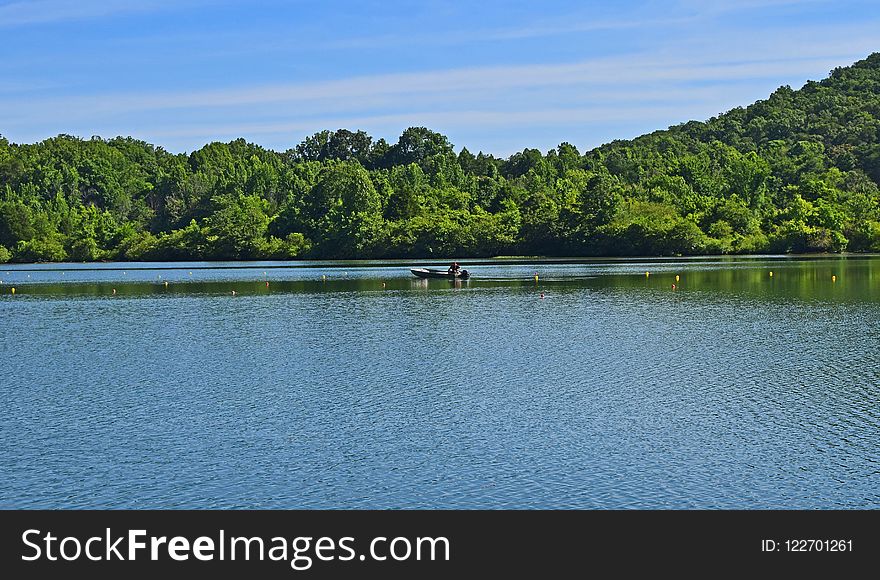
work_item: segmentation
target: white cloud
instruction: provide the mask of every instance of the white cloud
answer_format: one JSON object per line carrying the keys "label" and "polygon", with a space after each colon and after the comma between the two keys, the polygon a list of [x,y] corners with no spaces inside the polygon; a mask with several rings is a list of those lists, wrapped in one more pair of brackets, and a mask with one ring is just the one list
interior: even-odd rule
{"label": "white cloud", "polygon": [[806,53],[803,57],[733,62],[694,59],[688,60],[642,55],[632,55],[559,64],[464,68],[421,72],[363,76],[331,81],[194,91],[108,94],[37,99],[0,101],[5,111],[19,118],[53,109],[72,115],[114,114],[145,111],[245,107],[270,104],[335,103],[342,109],[358,108],[367,99],[386,97],[385,103],[404,105],[421,96],[442,95],[451,99],[451,105],[482,95],[535,89],[578,90],[578,94],[587,94],[602,89],[610,100],[643,86],[656,88],[656,83],[669,83],[671,90],[682,90],[675,83],[695,81],[728,83],[735,80],[808,75],[817,70],[828,70],[842,63],[840,59]]}
{"label": "white cloud", "polygon": [[556,36],[577,33],[634,29],[659,29],[686,26],[725,16],[732,13],[798,5],[828,3],[830,0],[750,0],[726,1],[686,0],[671,6],[661,6],[662,17],[645,17],[641,10],[621,18],[605,19],[590,18],[579,13],[570,14],[563,18],[552,19],[521,26],[510,26],[502,28],[469,28],[441,34],[388,34],[347,38],[321,43],[321,49],[374,49],[406,46],[445,45],[458,45],[472,43],[476,38],[480,41],[502,41]]}
{"label": "white cloud", "polygon": [[4,28],[64,21],[70,21],[100,18],[122,13],[131,13],[148,11],[179,6],[182,2],[173,2],[169,0],[140,0],[136,2],[129,0],[42,0],[20,1],[0,5],[0,28]]}
{"label": "white cloud", "polygon": [[374,36],[345,38],[322,43],[321,49],[346,49],[383,48],[418,45],[458,45],[472,43],[476,38],[480,41],[500,41],[547,37],[576,33],[612,30],[620,30],[681,25],[695,21],[695,16],[662,18],[631,18],[596,20],[583,20],[578,17],[547,23],[535,23],[523,26],[502,28],[468,29],[436,35],[416,34],[390,34]]}
{"label": "white cloud", "polygon": [[434,111],[415,111],[406,113],[355,117],[328,117],[287,122],[227,124],[172,128],[154,132],[159,137],[203,137],[211,134],[230,135],[247,135],[280,134],[316,130],[324,128],[406,126],[422,125],[451,127],[559,125],[563,124],[636,119],[658,119],[673,113],[680,113],[680,107],[606,107],[597,108],[503,111],[480,110]]}
{"label": "white cloud", "polygon": [[[191,147],[219,137],[288,135],[338,127],[380,129],[385,136],[409,125],[428,125],[440,130],[456,127],[469,134],[513,132],[514,127],[557,127],[559,135],[575,127],[583,134],[599,124],[633,127],[639,121],[646,131],[691,119],[702,119],[767,96],[776,86],[822,78],[831,68],[847,65],[877,49],[875,20],[867,19],[844,25],[732,29],[719,34],[701,29],[644,51],[565,62],[462,67],[414,72],[390,72],[324,80],[142,92],[108,92],[92,94],[22,93],[0,89],[0,126],[8,138],[20,129],[26,141],[64,131],[79,134],[137,134],[159,143],[188,143]],[[518,32],[511,28],[506,34],[544,33],[546,23]],[[533,132],[522,131],[522,143],[529,144]]]}

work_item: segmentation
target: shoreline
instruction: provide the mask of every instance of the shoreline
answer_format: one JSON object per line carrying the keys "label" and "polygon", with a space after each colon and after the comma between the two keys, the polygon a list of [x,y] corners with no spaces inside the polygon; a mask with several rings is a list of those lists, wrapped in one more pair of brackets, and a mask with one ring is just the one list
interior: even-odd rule
{"label": "shoreline", "polygon": [[366,259],[286,260],[223,260],[129,261],[63,262],[11,262],[1,265],[0,269],[23,271],[31,270],[50,271],[70,269],[85,270],[113,270],[118,265],[125,265],[127,270],[154,270],[158,264],[164,270],[205,269],[242,269],[266,267],[269,263],[274,268],[312,268],[353,265],[366,268],[411,265],[443,265],[454,259],[461,264],[474,266],[507,264],[514,265],[547,264],[656,263],[738,261],[767,261],[847,259],[868,259],[880,257],[880,253],[804,253],[800,254],[763,254],[664,256],[555,257],[532,256],[501,256],[489,258],[414,258]]}

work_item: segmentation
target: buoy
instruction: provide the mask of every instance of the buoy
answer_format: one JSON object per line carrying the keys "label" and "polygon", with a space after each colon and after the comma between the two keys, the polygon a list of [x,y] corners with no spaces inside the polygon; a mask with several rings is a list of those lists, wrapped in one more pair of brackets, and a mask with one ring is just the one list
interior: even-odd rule
{"label": "buoy", "polygon": [[114,295],[118,292],[117,291],[114,287],[112,290],[112,294]]}
{"label": "buoy", "polygon": [[167,289],[169,283],[167,282],[169,281],[165,281],[164,284],[164,285]]}
{"label": "buoy", "polygon": [[671,287],[673,289],[671,290],[675,290],[676,289],[676,285],[674,284],[673,283]]}
{"label": "buoy", "polygon": [[833,275],[832,278],[832,282],[836,282],[836,275]]}
{"label": "buoy", "polygon": [[192,272],[190,270],[189,275],[192,276]]}
{"label": "buoy", "polygon": [[322,275],[322,280],[325,281],[326,281],[326,275]]}
{"label": "buoy", "polygon": [[266,287],[269,287],[269,281],[266,281]]}
{"label": "buoy", "polygon": [[236,295],[236,291],[233,290],[232,292],[232,296],[235,296]]}
{"label": "buoy", "polygon": [[770,278],[771,277],[773,277],[773,273],[771,270],[769,273]]}
{"label": "buoy", "polygon": [[680,279],[680,276],[678,275],[677,276],[676,274],[675,279],[677,283]]}
{"label": "buoy", "polygon": [[545,295],[542,291],[541,295],[541,299],[544,299],[545,297]]}
{"label": "buoy", "polygon": [[650,272],[646,271],[645,274],[646,278],[650,276]]}
{"label": "buoy", "polygon": [[16,291],[15,287],[12,287],[11,289],[11,293],[14,295]]}
{"label": "buoy", "polygon": [[384,288],[386,287],[386,283],[384,281],[382,284],[383,289]]}

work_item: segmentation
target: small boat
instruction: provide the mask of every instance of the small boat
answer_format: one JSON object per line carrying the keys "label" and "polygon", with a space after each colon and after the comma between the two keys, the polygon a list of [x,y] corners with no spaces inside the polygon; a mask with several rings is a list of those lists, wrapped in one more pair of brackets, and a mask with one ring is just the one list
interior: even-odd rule
{"label": "small boat", "polygon": [[455,273],[451,273],[447,270],[443,269],[419,268],[411,269],[412,274],[421,278],[439,278],[452,280],[457,279],[465,280],[469,278],[469,272],[463,269]]}

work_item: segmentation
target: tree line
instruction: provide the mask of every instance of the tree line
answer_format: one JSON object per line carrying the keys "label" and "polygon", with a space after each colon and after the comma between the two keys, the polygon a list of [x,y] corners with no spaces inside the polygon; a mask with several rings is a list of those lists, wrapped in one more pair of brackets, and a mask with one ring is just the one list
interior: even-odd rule
{"label": "tree line", "polygon": [[615,141],[583,153],[567,142],[548,152],[528,148],[507,158],[455,149],[446,137],[424,127],[410,127],[393,143],[348,129],[318,132],[285,152],[271,151],[241,139],[226,143],[215,142],[189,154],[176,154],[133,138],[83,139],[63,134],[35,144],[15,144],[0,136],[0,261],[52,261],[456,257],[508,255],[587,256],[729,254],[734,253],[880,251],[880,52],[798,90],[781,86],[769,98],[700,123],[693,121],[626,141]]}

